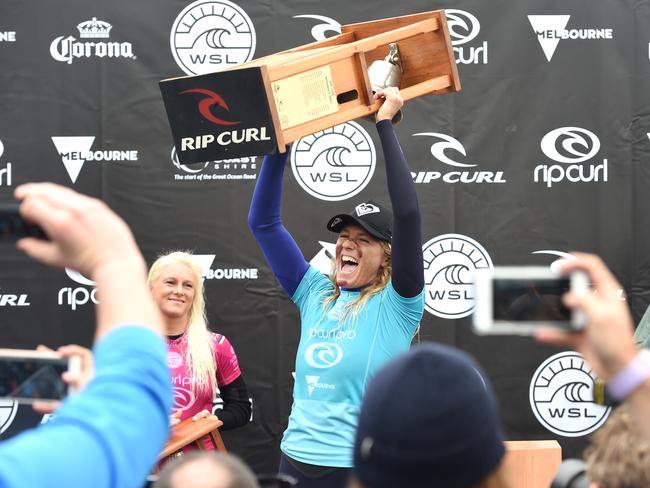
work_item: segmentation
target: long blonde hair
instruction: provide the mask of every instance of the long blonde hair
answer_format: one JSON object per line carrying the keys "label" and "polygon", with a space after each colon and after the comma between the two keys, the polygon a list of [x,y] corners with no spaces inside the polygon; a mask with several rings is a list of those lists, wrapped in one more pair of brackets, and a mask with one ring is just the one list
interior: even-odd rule
{"label": "long blonde hair", "polygon": [[[387,260],[386,266],[380,266],[376,275],[372,281],[366,286],[362,290],[359,296],[353,301],[346,305],[346,308],[341,318],[341,322],[345,322],[348,317],[356,317],[365,304],[371,297],[385,288],[390,280],[392,273],[392,259],[391,244],[385,241],[377,239]],[[336,281],[337,263],[334,256],[331,263],[330,278],[334,286],[332,293],[324,298],[323,303],[323,307],[324,313],[334,303],[341,294],[341,290]]]}
{"label": "long blonde hair", "polygon": [[201,268],[190,252],[182,251],[172,251],[158,257],[149,270],[148,283],[151,288],[160,277],[165,267],[174,264],[182,264],[187,266],[192,272],[194,280],[195,293],[192,305],[189,312],[186,334],[188,346],[186,352],[186,363],[192,375],[192,390],[196,393],[203,391],[212,391],[216,377],[216,368],[213,351],[213,347],[208,328],[205,307],[205,298]]}

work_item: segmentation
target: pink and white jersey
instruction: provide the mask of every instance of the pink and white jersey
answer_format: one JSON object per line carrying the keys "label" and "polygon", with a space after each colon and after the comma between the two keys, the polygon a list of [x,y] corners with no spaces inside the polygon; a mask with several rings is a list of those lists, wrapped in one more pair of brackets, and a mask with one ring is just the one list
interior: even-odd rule
{"label": "pink and white jersey", "polygon": [[[212,411],[214,390],[195,392],[192,387],[192,377],[186,363],[187,339],[186,334],[176,339],[167,339],[168,350],[167,361],[171,374],[174,391],[174,401],[172,413],[182,409],[181,420],[191,417],[204,409]],[[238,359],[232,346],[226,337],[220,334],[210,332],[209,334],[213,345],[217,384],[219,386],[224,386],[229,384],[242,374],[238,364]]]}

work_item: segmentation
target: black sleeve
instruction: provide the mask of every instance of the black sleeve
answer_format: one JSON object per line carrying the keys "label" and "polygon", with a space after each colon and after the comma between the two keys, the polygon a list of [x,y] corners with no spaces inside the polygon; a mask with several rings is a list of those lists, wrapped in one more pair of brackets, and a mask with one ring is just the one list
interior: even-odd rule
{"label": "black sleeve", "polygon": [[243,426],[249,421],[252,407],[244,380],[242,374],[233,381],[227,385],[219,386],[220,396],[223,402],[223,409],[215,411],[218,418],[224,423],[220,430],[228,430]]}
{"label": "black sleeve", "polygon": [[421,236],[420,212],[414,183],[408,166],[390,120],[382,120],[377,125],[385,159],[388,189],[393,213],[392,264],[392,282],[395,289],[402,297],[409,298],[415,296],[421,292],[424,286],[424,269]]}

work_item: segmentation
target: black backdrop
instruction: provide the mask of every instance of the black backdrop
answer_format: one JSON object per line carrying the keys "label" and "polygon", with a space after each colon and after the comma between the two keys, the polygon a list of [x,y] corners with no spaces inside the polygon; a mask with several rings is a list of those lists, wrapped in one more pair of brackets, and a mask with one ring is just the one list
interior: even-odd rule
{"label": "black backdrop", "polygon": [[[508,439],[558,439],[566,456],[576,456],[585,444],[585,435],[608,415],[587,400],[592,381],[587,369],[567,356],[551,367],[553,379],[542,385],[535,372],[558,351],[519,337],[475,337],[468,324],[473,302],[466,274],[474,267],[511,264],[549,264],[565,251],[580,250],[601,254],[620,280],[636,321],[650,301],[650,232],[644,217],[649,201],[650,99],[650,4],[647,0],[535,2],[529,0],[459,1],[241,1],[65,0],[50,2],[3,0],[0,11],[0,197],[7,201],[17,183],[38,180],[58,182],[102,199],[129,222],[149,263],[163,250],[190,249],[203,257],[210,327],[227,335],[235,346],[255,406],[251,424],[225,436],[231,450],[243,456],[258,472],[276,468],[279,441],[289,412],[299,325],[296,310],[275,282],[246,226],[246,210],[262,157],[185,167],[173,160],[171,136],[158,88],[160,78],[207,72],[336,34],[337,25],[439,9],[447,9],[463,90],[457,94],[422,98],[409,102],[397,131],[414,174],[422,210],[427,280],[427,306],[417,340],[450,343],[473,354],[485,368],[498,393]],[[7,243],[0,244],[0,345],[7,347],[55,346],[73,342],[90,345],[93,333],[92,283],[82,276],[46,268],[20,255]],[[329,183],[303,188],[300,164],[285,173],[284,220],[308,258],[319,264],[333,237],[323,226],[328,217],[372,196],[387,203],[382,156],[374,126],[363,119],[302,142],[308,149],[314,141],[334,147],[365,139],[353,155],[363,163],[363,186],[344,188]],[[0,404],[0,432],[5,438],[41,420],[27,408],[5,401]],[[581,393],[565,394],[572,384],[582,385]],[[222,48],[209,41],[222,35]]]}

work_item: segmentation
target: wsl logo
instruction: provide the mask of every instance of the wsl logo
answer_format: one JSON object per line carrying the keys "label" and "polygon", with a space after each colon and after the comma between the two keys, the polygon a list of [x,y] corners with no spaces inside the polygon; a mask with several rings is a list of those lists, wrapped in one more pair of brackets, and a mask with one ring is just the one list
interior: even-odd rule
{"label": "wsl logo", "polygon": [[[429,171],[411,172],[412,176],[415,183],[429,183],[433,181],[440,180],[446,183],[506,183],[502,171],[495,172],[489,171],[470,171],[466,169],[464,170],[448,171],[444,173],[437,171]],[[454,138],[445,134],[430,132],[412,134],[416,137],[421,136],[430,137],[438,141],[431,144],[430,153],[439,161],[449,166],[457,168],[471,168],[477,165],[469,162],[460,162],[450,156],[449,152],[455,152],[461,155],[463,160],[466,155],[466,151],[461,142]],[[453,155],[458,159],[459,155]]]}
{"label": "wsl logo", "polygon": [[313,26],[310,32],[315,41],[321,41],[337,35],[341,33],[341,24],[335,20],[325,16],[308,14],[296,15],[292,18],[303,18],[317,20],[319,23]]}
{"label": "wsl logo", "polygon": [[567,437],[577,437],[587,435],[600,427],[606,420],[609,415],[611,408],[594,403],[594,386],[596,378],[591,368],[585,361],[581,354],[574,352],[564,352],[555,355],[546,360],[536,371],[531,382],[529,392],[531,407],[536,418],[545,428],[559,435]]}
{"label": "wsl logo", "polygon": [[62,159],[63,164],[72,182],[75,183],[83,166],[87,162],[111,162],[138,161],[138,150],[105,150],[91,151],[95,138],[94,136],[63,136],[51,138],[58,152]]}
{"label": "wsl logo", "polygon": [[529,21],[548,62],[550,62],[560,41],[568,39],[574,40],[578,39],[585,40],[597,40],[605,39],[609,40],[613,39],[613,30],[609,28],[566,29],[571,15],[528,15]]}
{"label": "wsl logo", "polygon": [[[12,162],[7,162],[4,168],[0,169],[0,187],[5,186],[12,186]],[[0,139],[0,158],[2,158],[4,151],[4,145]]]}
{"label": "wsl logo", "polygon": [[[542,164],[535,167],[534,174],[534,182],[544,182],[549,189],[553,184],[567,180],[572,183],[581,182],[608,182],[608,159],[603,159],[601,163],[592,160],[600,150],[600,142],[597,136],[590,131],[579,127],[562,127],[549,132],[542,138],[540,146],[544,154],[550,159],[561,164]],[[581,164],[591,160],[593,164]]]}
{"label": "wsl logo", "polygon": [[484,248],[476,241],[466,236],[457,234],[445,234],[432,239],[423,245],[423,252],[425,272],[425,309],[432,314],[442,318],[453,319],[458,319],[471,314],[474,308],[474,298],[472,292],[473,281],[472,276],[476,270],[493,270],[493,265],[490,257]]}
{"label": "wsl logo", "polygon": [[466,11],[458,9],[445,9],[449,31],[454,52],[456,56],[456,64],[488,64],[488,45],[486,40],[478,47],[474,45],[467,45],[477,37],[480,31],[480,24],[477,18],[472,14]]}
{"label": "wsl logo", "polygon": [[244,10],[237,5],[227,0],[198,0],[187,6],[177,17],[172,27],[170,38],[171,51],[179,67],[188,75],[195,75],[208,73],[247,62],[253,58],[256,45],[256,36],[253,23]]}
{"label": "wsl logo", "polygon": [[75,58],[106,57],[113,58],[117,58],[121,57],[125,58],[136,59],[133,53],[132,44],[128,42],[110,42],[106,41],[110,36],[112,25],[107,22],[99,20],[93,16],[92,20],[86,21],[77,25],[80,37],[83,41],[78,41],[74,36],[60,36],[53,40],[50,46],[50,54],[57,61],[64,62],[70,65]]}
{"label": "wsl logo", "polygon": [[321,342],[312,344],[305,349],[304,359],[311,367],[319,369],[325,369],[333,367],[342,361],[344,355],[342,347],[335,343]]}
{"label": "wsl logo", "polygon": [[337,201],[348,199],[363,190],[373,176],[376,163],[376,155],[373,143],[367,132],[357,122],[349,122],[302,138],[292,145],[291,158],[292,168],[294,176],[302,188],[311,195],[322,200]]}
{"label": "wsl logo", "polygon": [[58,295],[57,302],[60,306],[64,305],[68,306],[73,310],[90,302],[98,305],[97,292],[97,288],[95,288],[95,282],[87,278],[80,273],[69,268],[65,268],[65,272],[70,279],[78,284],[84,286],[74,287],[65,287],[59,290]]}

